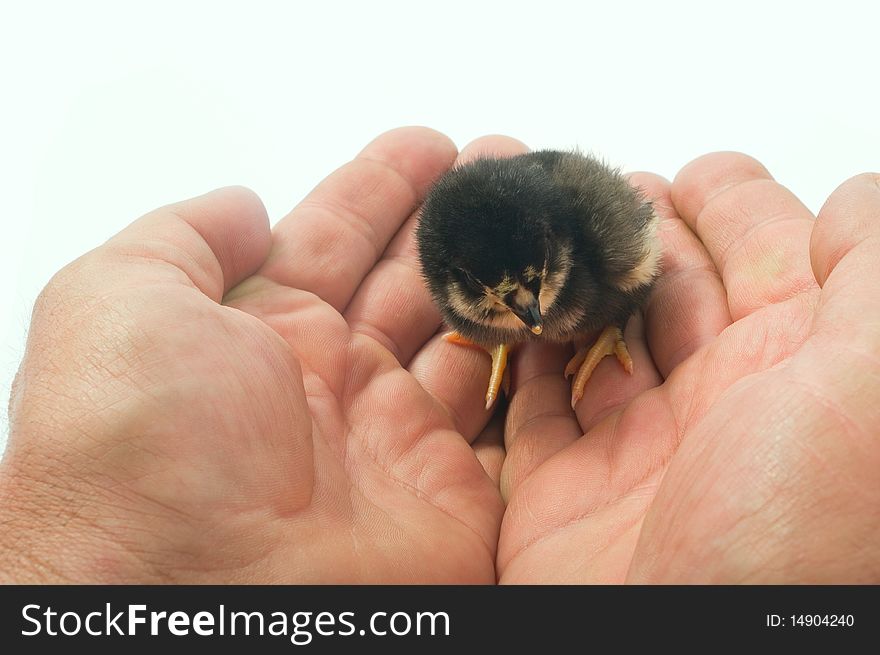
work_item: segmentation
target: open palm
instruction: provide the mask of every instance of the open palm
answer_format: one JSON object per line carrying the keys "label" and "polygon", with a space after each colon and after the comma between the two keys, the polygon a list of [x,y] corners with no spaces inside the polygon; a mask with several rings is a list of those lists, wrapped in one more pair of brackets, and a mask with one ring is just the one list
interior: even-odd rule
{"label": "open palm", "polygon": [[880,423],[880,309],[876,287],[880,275],[877,215],[880,193],[875,176],[861,176],[840,187],[817,219],[755,160],[732,152],[699,158],[683,170],[672,185],[656,176],[637,174],[631,179],[651,196],[663,221],[664,271],[642,320],[633,320],[627,329],[637,371],[630,379],[612,362],[604,362],[591,380],[576,415],[568,408],[569,388],[557,374],[569,353],[557,347],[532,348],[521,355],[505,432],[507,451],[501,486],[509,501],[500,536],[498,564],[502,582],[786,581],[865,581],[878,579],[877,537],[880,532],[880,452],[876,440]]}
{"label": "open palm", "polygon": [[[270,233],[263,204],[247,190],[227,189],[155,211],[59,273],[40,297],[13,404],[11,437],[1,492],[8,506],[42,507],[41,532],[21,548],[37,559],[78,546],[76,557],[64,559],[51,576],[77,580],[369,582],[494,582],[497,537],[504,504],[471,445],[488,420],[481,401],[486,364],[481,354],[447,344],[435,335],[441,322],[420,280],[412,238],[413,214],[431,182],[452,164],[457,151],[448,138],[426,129],[401,129],[379,137],[356,158],[324,181]],[[49,462],[53,483],[21,485],[35,462]],[[34,521],[31,515],[5,522],[5,534],[20,543],[32,535],[18,524]]]}
{"label": "open palm", "polygon": [[[415,254],[413,231],[417,207],[429,184],[453,162],[456,148],[444,137],[428,130],[404,129],[381,136],[353,161],[322,182],[274,231],[273,249],[259,271],[228,294],[224,303],[255,316],[279,334],[300,365],[312,429],[299,432],[311,457],[297,458],[288,477],[313,485],[287,526],[289,538],[285,562],[297,561],[296,571],[310,570],[312,581],[433,582],[493,582],[497,536],[503,507],[497,490],[470,446],[488,421],[481,405],[480,371],[486,367],[478,353],[463,351],[437,338],[441,318],[424,291]],[[303,553],[303,543],[316,546]]]}

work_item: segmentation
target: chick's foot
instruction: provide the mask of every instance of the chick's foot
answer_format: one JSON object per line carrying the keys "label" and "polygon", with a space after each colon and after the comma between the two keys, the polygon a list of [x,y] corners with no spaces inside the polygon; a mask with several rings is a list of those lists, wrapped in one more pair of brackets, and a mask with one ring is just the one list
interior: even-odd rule
{"label": "chick's foot", "polygon": [[464,337],[457,332],[453,331],[444,335],[443,339],[448,342],[468,347],[474,347],[488,352],[492,360],[491,372],[488,387],[485,398],[487,410],[491,408],[495,402],[503,383],[505,393],[509,393],[509,378],[505,375],[510,347],[506,344],[500,344],[488,350]]}
{"label": "chick's foot", "polygon": [[605,328],[596,341],[589,349],[585,346],[579,350],[566,366],[564,374],[566,378],[574,374],[571,405],[573,409],[583,396],[585,387],[592,373],[601,360],[606,356],[614,354],[627,373],[632,374],[633,368],[633,362],[623,338],[621,330],[616,327],[610,326]]}

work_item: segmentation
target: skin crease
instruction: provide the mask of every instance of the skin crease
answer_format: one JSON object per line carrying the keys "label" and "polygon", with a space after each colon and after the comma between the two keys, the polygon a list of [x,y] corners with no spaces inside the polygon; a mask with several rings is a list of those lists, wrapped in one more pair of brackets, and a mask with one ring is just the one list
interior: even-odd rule
{"label": "skin crease", "polygon": [[[571,349],[531,343],[514,355],[509,410],[489,423],[481,401],[489,364],[484,353],[442,342],[438,315],[419,276],[412,234],[415,212],[430,183],[453,163],[457,151],[447,138],[426,128],[404,128],[382,135],[320,185],[270,232],[265,209],[253,193],[233,187],[154,211],[58,273],[39,297],[11,401],[9,446],[0,468],[0,581],[35,582],[845,582],[880,582],[880,442],[880,300],[875,292],[880,273],[880,177],[864,174],[841,185],[817,219],[757,162],[736,152],[707,155],[686,166],[672,183],[645,173],[631,176],[649,194],[662,218],[663,273],[644,313],[626,327],[636,372],[628,377],[610,358],[600,363],[575,414],[561,372]],[[526,146],[506,137],[483,137],[464,149],[460,157],[521,153]]]}

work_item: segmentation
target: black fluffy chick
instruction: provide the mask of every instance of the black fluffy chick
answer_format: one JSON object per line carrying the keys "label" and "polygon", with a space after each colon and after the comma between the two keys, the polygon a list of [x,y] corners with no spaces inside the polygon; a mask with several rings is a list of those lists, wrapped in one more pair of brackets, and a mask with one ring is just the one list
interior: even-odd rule
{"label": "black fluffy chick", "polygon": [[484,158],[453,168],[434,185],[423,206],[416,232],[423,276],[447,324],[455,330],[450,340],[480,345],[493,355],[493,371],[486,399],[489,408],[497,396],[510,345],[534,338],[568,343],[605,328],[591,350],[582,349],[568,365],[566,374],[577,372],[573,385],[572,406],[580,399],[588,377],[603,356],[614,353],[630,373],[632,365],[620,332],[630,316],[645,302],[658,272],[660,248],[656,233],[657,220],[651,205],[619,172],[590,157],[575,152],[541,151],[500,159]]}

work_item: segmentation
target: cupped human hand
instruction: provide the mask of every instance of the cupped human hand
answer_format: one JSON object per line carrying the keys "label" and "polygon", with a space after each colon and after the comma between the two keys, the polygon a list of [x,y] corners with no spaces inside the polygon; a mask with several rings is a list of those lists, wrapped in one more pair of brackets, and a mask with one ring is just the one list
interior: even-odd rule
{"label": "cupped human hand", "polygon": [[[145,582],[494,582],[497,536],[503,508],[497,486],[481,463],[497,476],[500,430],[482,431],[488,419],[480,401],[489,361],[479,353],[447,344],[436,335],[441,321],[420,279],[413,241],[414,212],[431,182],[454,162],[457,150],[446,137],[425,128],[403,128],[381,136],[324,181],[270,232],[266,211],[254,193],[233,187],[154,211],[58,273],[37,300],[26,351],[11,397],[9,446],[0,471],[0,571],[6,581]],[[490,138],[471,144],[470,153],[506,147]]]}
{"label": "cupped human hand", "polygon": [[[568,406],[569,388],[560,373],[569,353],[557,346],[526,347],[513,359],[513,393],[503,432],[481,407],[489,360],[481,353],[447,344],[438,338],[439,317],[419,277],[412,237],[413,215],[426,188],[456,158],[453,144],[436,132],[410,128],[385,134],[322,183],[271,232],[260,200],[243,189],[227,189],[153,212],[57,274],[37,302],[26,353],[11,397],[9,446],[0,469],[0,572],[7,581],[218,582],[494,582],[516,582],[775,581],[866,581],[878,579],[878,462],[880,311],[876,297],[880,195],[876,176],[856,177],[833,194],[816,223],[808,211],[755,161],[735,153],[706,156],[686,168],[672,185],[646,173],[632,177],[653,199],[663,219],[664,271],[643,320],[633,320],[627,334],[637,371],[630,379],[609,361],[600,364],[575,415]],[[490,136],[467,147],[461,156],[514,154],[525,147],[514,140]]]}
{"label": "cupped human hand", "polygon": [[636,173],[631,179],[651,197],[662,219],[663,273],[644,313],[627,326],[636,372],[630,378],[609,358],[598,367],[575,414],[569,407],[569,387],[559,374],[569,353],[561,347],[528,347],[519,357],[505,430],[506,454],[500,484],[508,503],[500,535],[498,569],[501,582],[611,583],[630,582],[770,583],[785,582],[879,582],[880,574],[880,176],[867,174],[849,180],[834,192],[816,218],[756,160],[737,153],[717,153],[699,158],[683,169],[672,184],[656,176]]}

